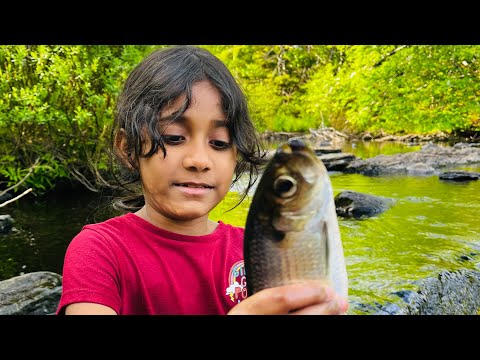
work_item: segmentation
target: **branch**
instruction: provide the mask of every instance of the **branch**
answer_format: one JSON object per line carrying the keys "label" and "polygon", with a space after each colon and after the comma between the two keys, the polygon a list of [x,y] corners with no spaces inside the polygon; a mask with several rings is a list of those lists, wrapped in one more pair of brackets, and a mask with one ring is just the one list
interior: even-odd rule
{"label": "branch", "polygon": [[39,160],[39,158],[37,158],[34,164],[29,168],[29,172],[17,183],[1,192],[0,191],[0,196],[3,195],[9,191],[14,189],[23,183],[33,172],[33,171],[38,164]]}
{"label": "branch", "polygon": [[384,55],[382,55],[382,57],[377,63],[373,65],[374,68],[379,66],[389,57],[393,55],[400,50],[404,48],[409,47],[408,45],[403,45],[401,46],[396,48],[392,51]]}
{"label": "branch", "polygon": [[28,193],[32,191],[32,188],[30,188],[26,190],[21,194],[1,204],[0,203],[0,207],[6,206],[8,204],[15,201],[20,198],[27,194]]}
{"label": "branch", "polygon": [[88,189],[93,192],[98,192],[99,190],[86,179],[84,175],[73,166],[72,167],[68,169],[70,174],[86,187]]}

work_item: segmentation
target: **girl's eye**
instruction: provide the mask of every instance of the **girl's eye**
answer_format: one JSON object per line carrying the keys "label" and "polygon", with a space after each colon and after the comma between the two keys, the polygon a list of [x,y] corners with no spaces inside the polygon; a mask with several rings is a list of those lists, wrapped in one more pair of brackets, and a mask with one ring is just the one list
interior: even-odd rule
{"label": "girl's eye", "polygon": [[213,140],[209,143],[216,149],[221,150],[229,148],[231,145],[230,143],[218,140]]}
{"label": "girl's eye", "polygon": [[185,138],[183,136],[175,135],[163,135],[162,137],[163,141],[167,144],[174,145],[181,144]]}

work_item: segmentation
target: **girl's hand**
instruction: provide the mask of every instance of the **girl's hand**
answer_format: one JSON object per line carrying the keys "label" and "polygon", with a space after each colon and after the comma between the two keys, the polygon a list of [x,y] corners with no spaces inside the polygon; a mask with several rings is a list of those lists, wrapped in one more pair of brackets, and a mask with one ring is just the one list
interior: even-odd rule
{"label": "girl's hand", "polygon": [[303,283],[286,285],[273,288],[265,289],[248,297],[232,308],[227,315],[284,315],[288,314],[297,315],[329,315],[344,314],[348,308],[348,302],[344,299],[336,295],[331,287],[324,282],[318,281],[307,281]]}

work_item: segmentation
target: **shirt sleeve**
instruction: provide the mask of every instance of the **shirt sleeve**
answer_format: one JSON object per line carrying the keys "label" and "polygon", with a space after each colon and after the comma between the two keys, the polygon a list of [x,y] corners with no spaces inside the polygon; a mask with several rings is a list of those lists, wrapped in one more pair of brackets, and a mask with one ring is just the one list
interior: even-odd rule
{"label": "shirt sleeve", "polygon": [[107,306],[119,313],[120,307],[119,275],[118,262],[115,256],[111,242],[101,234],[94,230],[84,226],[81,232],[73,238],[67,249],[64,260],[62,280],[62,293],[56,314],[64,314],[66,306],[73,303],[84,302],[96,303]]}

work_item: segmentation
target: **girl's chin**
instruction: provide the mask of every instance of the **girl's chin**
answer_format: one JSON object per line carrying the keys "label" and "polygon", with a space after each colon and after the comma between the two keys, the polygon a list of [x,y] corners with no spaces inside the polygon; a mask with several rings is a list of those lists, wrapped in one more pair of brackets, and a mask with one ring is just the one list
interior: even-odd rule
{"label": "girl's chin", "polygon": [[190,221],[198,219],[203,217],[208,218],[208,215],[212,208],[208,207],[201,207],[197,205],[193,204],[191,204],[193,205],[187,208],[181,208],[179,207],[175,209],[175,212],[172,217],[173,218],[179,221]]}

